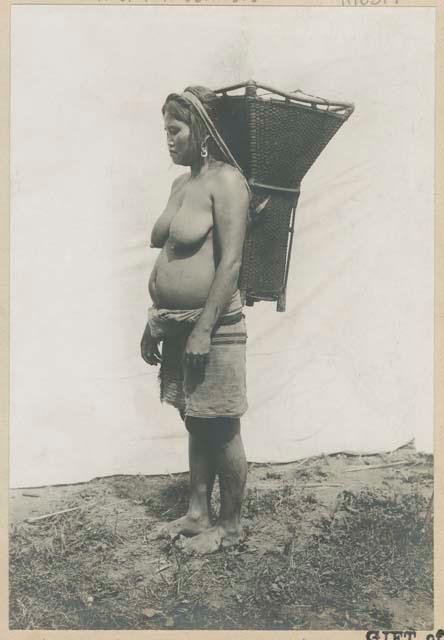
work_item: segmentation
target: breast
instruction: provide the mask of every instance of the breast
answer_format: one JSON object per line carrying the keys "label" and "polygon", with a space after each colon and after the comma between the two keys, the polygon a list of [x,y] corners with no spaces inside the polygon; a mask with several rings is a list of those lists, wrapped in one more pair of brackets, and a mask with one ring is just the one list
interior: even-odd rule
{"label": "breast", "polygon": [[170,224],[169,233],[169,240],[175,248],[185,250],[190,249],[204,242],[209,232],[213,227],[213,219],[211,213],[198,211],[192,212],[186,209],[181,209],[176,215]]}

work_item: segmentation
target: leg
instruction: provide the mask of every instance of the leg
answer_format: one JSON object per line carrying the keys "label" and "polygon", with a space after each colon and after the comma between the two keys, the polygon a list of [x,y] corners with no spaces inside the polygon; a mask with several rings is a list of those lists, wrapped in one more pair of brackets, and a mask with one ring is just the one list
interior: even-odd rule
{"label": "leg", "polygon": [[210,522],[211,502],[211,496],[214,484],[216,472],[214,464],[213,452],[208,439],[208,435],[206,425],[202,425],[200,419],[192,418],[187,418],[187,427],[189,431],[189,453],[190,475],[190,501],[188,513],[191,517],[205,520],[208,526]]}
{"label": "leg", "polygon": [[240,433],[240,420],[225,418],[220,426],[221,433],[229,435],[230,439],[222,442],[216,435],[214,444],[215,452],[216,469],[219,476],[221,499],[221,506],[219,524],[228,535],[240,535],[240,515],[242,502],[244,495],[247,473],[247,463],[243,444]]}
{"label": "leg", "polygon": [[175,538],[181,534],[188,535],[195,535],[210,527],[210,501],[215,475],[214,462],[207,431],[198,419],[192,418],[186,418],[185,423],[189,433],[190,494],[189,508],[186,515],[164,526],[160,532],[161,536]]}
{"label": "leg", "polygon": [[[208,475],[207,498],[207,510],[209,519],[211,522],[211,500],[215,479],[216,473],[214,465],[214,460],[210,460],[212,453],[209,449],[207,459],[209,464]],[[201,437],[207,439],[207,432],[204,425],[200,426],[200,419],[194,418],[189,419],[187,430],[195,430],[197,437]],[[193,462],[195,458],[194,452],[191,451],[192,447],[191,440],[192,436],[190,432],[189,447],[190,481],[194,465]],[[186,417],[184,412],[180,411],[181,418],[186,424]],[[191,494],[192,496],[193,483],[191,481]]]}
{"label": "leg", "polygon": [[231,418],[208,419],[209,440],[217,472],[219,476],[221,499],[221,510],[217,525],[203,532],[183,545],[184,551],[202,554],[216,551],[221,546],[230,546],[237,543],[241,539],[240,514],[245,487],[247,472],[247,463],[240,433],[240,420]]}

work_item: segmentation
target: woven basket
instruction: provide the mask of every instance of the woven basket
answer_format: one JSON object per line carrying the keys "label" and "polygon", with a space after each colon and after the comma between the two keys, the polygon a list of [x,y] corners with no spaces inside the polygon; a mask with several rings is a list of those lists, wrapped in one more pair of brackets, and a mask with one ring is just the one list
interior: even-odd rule
{"label": "woven basket", "polygon": [[[218,127],[226,143],[248,180],[253,192],[251,211],[251,221],[246,236],[239,285],[243,299],[249,306],[260,300],[277,301],[277,311],[285,311],[286,289],[294,227],[294,220],[301,180],[324,148],[353,111],[353,105],[307,96],[300,92],[286,93],[251,81],[217,90],[220,100]],[[267,91],[266,95],[259,95],[258,90]],[[244,89],[243,94],[230,94]]]}

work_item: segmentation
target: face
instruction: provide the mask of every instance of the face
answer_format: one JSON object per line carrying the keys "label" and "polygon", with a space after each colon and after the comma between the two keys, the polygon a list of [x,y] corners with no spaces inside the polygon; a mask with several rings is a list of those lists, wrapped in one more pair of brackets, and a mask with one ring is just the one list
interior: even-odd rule
{"label": "face", "polygon": [[180,165],[190,166],[191,162],[191,144],[190,127],[185,123],[175,118],[166,112],[164,116],[164,120],[165,130],[167,134],[167,142],[169,152],[174,163]]}

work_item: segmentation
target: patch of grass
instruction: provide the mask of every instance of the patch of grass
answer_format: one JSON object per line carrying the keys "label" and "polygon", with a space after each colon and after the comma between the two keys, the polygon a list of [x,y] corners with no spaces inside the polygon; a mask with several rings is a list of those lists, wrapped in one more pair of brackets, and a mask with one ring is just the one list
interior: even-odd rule
{"label": "patch of grass", "polygon": [[15,528],[10,537],[10,628],[32,628],[55,629],[81,628],[85,618],[91,619],[91,595],[116,594],[119,590],[108,577],[106,567],[116,547],[125,543],[112,520],[92,523],[84,511],[56,517],[35,525],[24,525]]}
{"label": "patch of grass", "polygon": [[276,516],[276,520],[283,522],[290,523],[297,521],[308,512],[315,510],[319,504],[317,500],[312,493],[305,494],[300,492],[294,485],[285,483],[278,489],[263,492],[259,492],[255,489],[249,489],[244,500],[243,513],[244,517],[251,520],[263,519],[271,515]]}
{"label": "patch of grass", "polygon": [[422,496],[415,494],[405,495],[397,498],[379,491],[366,491],[356,494],[348,492],[333,518],[322,518],[318,531],[311,536],[303,546],[292,544],[291,557],[286,558],[281,554],[267,554],[257,571],[255,605],[264,609],[273,605],[276,610],[283,604],[309,607],[319,612],[332,608],[348,628],[390,628],[392,614],[384,608],[379,609],[374,603],[384,594],[391,597],[413,597],[420,591],[432,605],[433,595],[432,527],[423,528],[427,504]]}
{"label": "patch of grass", "polygon": [[282,478],[282,475],[283,474],[272,471],[267,471],[264,477],[266,479],[273,479],[278,480]]}

